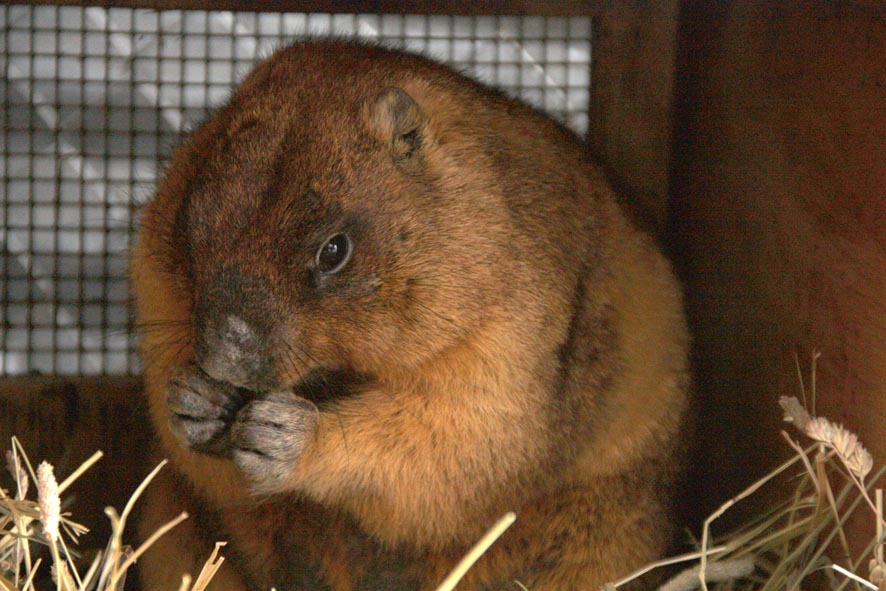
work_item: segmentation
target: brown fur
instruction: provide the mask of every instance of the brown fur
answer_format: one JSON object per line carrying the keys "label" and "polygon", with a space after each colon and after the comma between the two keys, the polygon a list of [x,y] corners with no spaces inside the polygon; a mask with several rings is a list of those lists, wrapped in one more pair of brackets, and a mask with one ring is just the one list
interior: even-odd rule
{"label": "brown fur", "polygon": [[[177,149],[155,197],[143,212],[132,268],[149,403],[161,450],[175,468],[153,490],[144,531],[183,507],[199,515],[188,528],[165,539],[142,563],[148,589],[169,589],[218,538],[231,542],[216,589],[433,589],[484,530],[506,511],[517,511],[518,522],[470,573],[463,589],[514,588],[515,579],[534,591],[594,588],[660,555],[670,534],[668,511],[687,390],[686,334],[678,290],[666,260],[620,211],[601,174],[572,134],[535,111],[422,58],[374,47],[334,41],[302,43],[282,50],[256,67],[226,105]],[[314,255],[329,237],[344,230],[352,239],[353,254],[340,273],[318,273]]]}

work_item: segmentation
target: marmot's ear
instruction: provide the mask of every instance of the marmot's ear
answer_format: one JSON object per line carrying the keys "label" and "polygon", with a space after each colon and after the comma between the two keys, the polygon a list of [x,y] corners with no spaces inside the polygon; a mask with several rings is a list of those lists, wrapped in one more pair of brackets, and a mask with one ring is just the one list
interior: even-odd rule
{"label": "marmot's ear", "polygon": [[398,161],[408,159],[416,155],[422,148],[424,121],[424,116],[417,102],[408,94],[399,88],[389,87],[382,91],[375,101],[369,108],[369,118],[370,124],[376,131],[380,139],[390,145],[393,160]]}

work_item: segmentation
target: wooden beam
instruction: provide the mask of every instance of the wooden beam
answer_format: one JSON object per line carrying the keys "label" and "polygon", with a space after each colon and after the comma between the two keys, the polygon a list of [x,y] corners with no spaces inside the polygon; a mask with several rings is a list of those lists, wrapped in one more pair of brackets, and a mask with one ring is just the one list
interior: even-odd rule
{"label": "wooden beam", "polygon": [[678,6],[677,0],[626,0],[610,2],[594,18],[592,53],[591,95],[589,118],[589,141],[597,156],[609,170],[612,179],[628,197],[628,205],[647,228],[660,234],[665,226],[670,170]]}

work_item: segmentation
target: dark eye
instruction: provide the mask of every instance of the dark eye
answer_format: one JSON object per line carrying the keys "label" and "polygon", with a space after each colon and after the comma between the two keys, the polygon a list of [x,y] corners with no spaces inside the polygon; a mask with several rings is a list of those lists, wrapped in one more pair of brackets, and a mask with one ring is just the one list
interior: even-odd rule
{"label": "dark eye", "polygon": [[316,258],[317,269],[322,273],[331,274],[336,273],[342,269],[348,261],[351,253],[351,243],[347,234],[340,233],[330,237],[317,253]]}

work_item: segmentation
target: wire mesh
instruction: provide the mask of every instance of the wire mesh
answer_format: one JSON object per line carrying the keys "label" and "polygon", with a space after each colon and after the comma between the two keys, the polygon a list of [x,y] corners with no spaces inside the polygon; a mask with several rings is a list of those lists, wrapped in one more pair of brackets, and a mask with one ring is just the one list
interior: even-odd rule
{"label": "wire mesh", "polygon": [[119,8],[8,5],[0,8],[3,77],[0,81],[2,132],[0,139],[0,259],[2,326],[0,330],[0,373],[107,374],[136,373],[139,369],[127,306],[126,253],[133,228],[137,203],[149,197],[159,168],[182,133],[201,120],[208,110],[224,101],[232,87],[257,59],[290,40],[307,35],[352,35],[389,42],[433,56],[546,110],[580,133],[586,131],[590,81],[591,27],[590,18],[292,14],[146,10]]}

